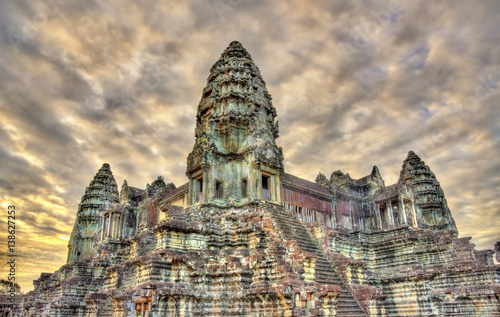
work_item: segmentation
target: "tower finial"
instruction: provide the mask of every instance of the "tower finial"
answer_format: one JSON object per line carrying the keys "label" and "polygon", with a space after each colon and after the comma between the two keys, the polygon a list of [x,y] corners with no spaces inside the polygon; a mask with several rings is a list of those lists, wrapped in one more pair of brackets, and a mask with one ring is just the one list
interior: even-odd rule
{"label": "tower finial", "polygon": [[415,152],[410,150],[408,153],[407,158],[408,159],[420,159],[420,158]]}
{"label": "tower finial", "polygon": [[382,178],[379,170],[377,166],[375,166],[377,165],[373,166],[371,174],[372,177],[382,180]]}
{"label": "tower finial", "polygon": [[229,47],[233,47],[238,46],[242,47],[242,44],[238,41],[234,40],[236,41],[232,41],[229,45]]}
{"label": "tower finial", "polygon": [[221,59],[235,57],[240,58],[244,58],[248,59],[252,61],[251,55],[248,52],[239,41],[232,41],[229,45],[224,51],[221,55]]}

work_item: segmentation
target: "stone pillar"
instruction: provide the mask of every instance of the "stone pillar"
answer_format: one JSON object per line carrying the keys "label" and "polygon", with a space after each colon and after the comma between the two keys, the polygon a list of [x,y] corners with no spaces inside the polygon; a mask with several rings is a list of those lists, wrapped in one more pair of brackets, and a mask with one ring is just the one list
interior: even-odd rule
{"label": "stone pillar", "polygon": [[269,184],[268,185],[270,193],[270,199],[274,201],[276,201],[276,195],[277,191],[276,186],[277,184],[275,180],[275,175],[271,175],[268,180]]}
{"label": "stone pillar", "polygon": [[383,229],[382,224],[382,222],[380,212],[380,207],[379,205],[375,203],[375,209],[376,225],[378,229]]}
{"label": "stone pillar", "polygon": [[253,184],[254,184],[253,166],[252,164],[248,164],[247,183],[247,197],[252,200],[253,198],[254,200],[254,192],[255,192]]}
{"label": "stone pillar", "polygon": [[188,206],[193,204],[193,199],[194,195],[193,184],[194,182],[190,175],[188,178],[188,185],[187,200],[187,204]]}
{"label": "stone pillar", "polygon": [[113,221],[113,213],[111,212],[109,213],[108,214],[109,220],[107,236],[109,239],[112,235]]}
{"label": "stone pillar", "polygon": [[262,173],[260,168],[260,164],[256,164],[256,182],[257,186],[256,187],[256,197],[254,198],[261,199],[262,199]]}
{"label": "stone pillar", "polygon": [[[332,215],[329,215],[326,217],[330,217],[331,224],[331,228],[337,229],[336,228],[336,221],[332,220],[335,219],[336,219],[335,207],[335,203],[333,202],[331,202],[332,210]],[[326,220],[327,224],[328,222],[328,218]]]}
{"label": "stone pillar", "polygon": [[278,171],[275,175],[275,180],[274,178],[275,184],[275,199],[277,202],[281,202],[282,201],[281,194],[281,185],[279,173]]}
{"label": "stone pillar", "polygon": [[123,232],[125,223],[125,213],[122,211],[120,219],[120,223],[119,230],[118,239],[122,239]]}
{"label": "stone pillar", "polygon": [[393,214],[392,202],[389,200],[387,201],[386,202],[386,208],[388,215],[388,221],[389,219],[388,227],[395,227],[395,224]]}
{"label": "stone pillar", "polygon": [[106,217],[102,217],[102,221],[101,234],[101,239],[100,239],[101,241],[104,240],[105,236],[105,234],[107,227],[107,219]]}
{"label": "stone pillar", "polygon": [[332,215],[330,216],[331,220],[331,227],[335,229],[337,229],[337,225],[336,208],[336,199],[335,194],[332,198],[331,204],[332,206]]}
{"label": "stone pillar", "polygon": [[400,196],[398,200],[399,206],[399,210],[403,224],[408,224],[406,214],[404,202],[404,199]]}
{"label": "stone pillar", "polygon": [[417,218],[414,202],[412,198],[411,204],[412,203],[413,219],[413,223],[415,228],[419,227],[418,226]]}
{"label": "stone pillar", "polygon": [[354,215],[353,214],[352,202],[353,201],[349,200],[349,211],[351,226],[351,230],[355,230],[357,227],[357,226]]}
{"label": "stone pillar", "polygon": [[207,188],[207,192],[209,199],[212,199],[216,197],[215,192],[217,189],[215,188],[216,176],[217,169],[216,168],[212,168],[212,169],[207,171],[207,174],[209,178],[208,180],[209,188]]}
{"label": "stone pillar", "polygon": [[210,199],[209,192],[211,192],[211,187],[209,181],[209,177],[208,166],[205,166],[203,169],[203,176],[202,183],[203,181],[202,190],[202,201],[206,201]]}
{"label": "stone pillar", "polygon": [[114,239],[118,239],[119,235],[119,226],[121,222],[121,214],[119,213],[113,213],[113,219],[112,238]]}
{"label": "stone pillar", "polygon": [[189,178],[189,184],[188,199],[189,203],[187,204],[191,205],[195,203],[196,202],[195,197],[196,193],[195,192],[195,183],[193,179],[191,178]]}
{"label": "stone pillar", "polygon": [[111,229],[111,238],[114,239],[115,239],[117,232],[116,228],[118,219],[116,212],[115,214],[114,212],[112,216],[113,220],[113,225]]}

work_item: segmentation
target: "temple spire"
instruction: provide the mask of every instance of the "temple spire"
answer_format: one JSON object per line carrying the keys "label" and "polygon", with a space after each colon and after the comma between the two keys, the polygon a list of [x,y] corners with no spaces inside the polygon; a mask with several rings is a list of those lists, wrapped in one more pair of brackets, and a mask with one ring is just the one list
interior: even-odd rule
{"label": "temple spire", "polygon": [[[262,194],[272,200],[279,200],[279,189],[269,189],[270,194],[268,195],[266,186],[279,187],[277,182],[278,176],[284,174],[282,149],[275,142],[279,132],[278,124],[275,119],[277,115],[264,81],[258,68],[245,48],[238,41],[232,41],[211,68],[198,108],[196,119],[194,150],[188,155],[187,176],[193,180],[191,186],[191,203],[213,201],[223,204],[261,199]],[[262,168],[269,179],[260,179]]]}
{"label": "temple spire", "polygon": [[110,209],[119,202],[119,198],[117,184],[108,163],[104,163],[87,187],[78,207],[77,216],[68,246],[68,263],[74,262],[89,256],[99,238],[102,224],[102,217],[106,210]]}
{"label": "temple spire", "polygon": [[399,187],[404,187],[411,191],[415,202],[416,220],[420,227],[436,230],[449,230],[457,232],[456,225],[448,205],[443,191],[435,175],[420,157],[412,151],[409,151],[407,157],[403,163],[398,182]]}

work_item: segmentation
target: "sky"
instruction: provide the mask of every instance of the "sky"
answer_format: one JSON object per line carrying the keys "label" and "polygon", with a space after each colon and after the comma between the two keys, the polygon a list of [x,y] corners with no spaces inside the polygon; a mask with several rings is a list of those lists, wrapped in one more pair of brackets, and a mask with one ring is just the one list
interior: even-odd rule
{"label": "sky", "polygon": [[[25,292],[32,289],[32,282],[42,272],[53,272],[66,262],[67,245],[81,197],[89,183],[103,163],[109,163],[119,186],[126,180],[130,186],[144,188],[160,175],[179,186],[185,183],[186,158],[193,146],[196,109],[211,67],[231,41],[238,40],[248,50],[266,82],[278,114],[280,136],[276,143],[283,148],[286,172],[314,181],[319,171],[328,176],[338,169],[356,179],[368,175],[376,164],[387,186],[397,182],[402,163],[411,149],[432,169],[443,188],[461,237],[471,236],[478,249],[492,248],[495,241],[499,240],[500,184],[500,2],[496,0],[486,1],[270,1],[220,0],[194,1],[119,0],[97,1],[56,0],[36,1],[0,1],[0,200],[2,215],[0,259],[3,264],[7,258],[7,205],[16,205],[16,280]],[[0,278],[7,278],[6,264],[0,266]]]}

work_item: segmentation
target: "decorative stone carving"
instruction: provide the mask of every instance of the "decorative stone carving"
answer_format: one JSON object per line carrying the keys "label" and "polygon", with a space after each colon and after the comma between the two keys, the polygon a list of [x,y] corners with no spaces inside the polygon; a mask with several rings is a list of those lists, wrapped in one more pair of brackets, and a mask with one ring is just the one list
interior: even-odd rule
{"label": "decorative stone carving", "polygon": [[[354,179],[340,171],[332,172],[330,179],[319,172],[315,183],[284,173],[282,151],[275,142],[279,132],[276,113],[259,70],[240,43],[233,41],[212,67],[198,107],[193,151],[188,156],[187,169],[188,183],[178,187],[160,177],[142,189],[129,186],[125,180],[119,194],[108,164],[104,164],[86,190],[78,209],[69,245],[68,263],[52,274],[44,273],[34,283],[35,289],[24,296],[23,305],[15,309],[22,316],[358,316],[499,316],[499,266],[493,262],[493,250],[476,250],[469,238],[457,238],[457,231],[442,190],[434,174],[415,153],[410,152],[402,167],[398,183],[386,186],[376,165],[364,178]],[[495,249],[497,261],[500,247],[497,242]]]}
{"label": "decorative stone carving", "polygon": [[442,189],[434,174],[426,164],[411,150],[403,163],[398,183],[400,186],[404,186],[412,191],[418,221],[420,227],[426,227],[437,230],[442,230],[444,229],[451,230],[457,233],[456,225],[449,209]]}
{"label": "decorative stone carving", "polygon": [[103,215],[106,210],[110,209],[119,202],[119,196],[116,182],[111,172],[109,164],[105,163],[99,170],[85,191],[85,193],[81,200],[81,202],[78,206],[77,217],[69,243],[68,263],[83,259],[89,256],[97,242],[100,238],[103,220]]}
{"label": "decorative stone carving", "polygon": [[[283,156],[282,149],[276,145],[275,139],[279,136],[279,126],[275,120],[276,112],[259,70],[248,53],[239,42],[234,41],[228,46],[219,59],[212,67],[198,107],[196,118],[195,143],[192,152],[188,155],[187,166],[187,175],[191,179],[189,196],[192,202],[212,203],[221,206],[239,205],[256,201],[262,198],[267,199],[279,200],[278,178],[283,174]],[[261,172],[269,173],[270,180],[262,179]]]}

